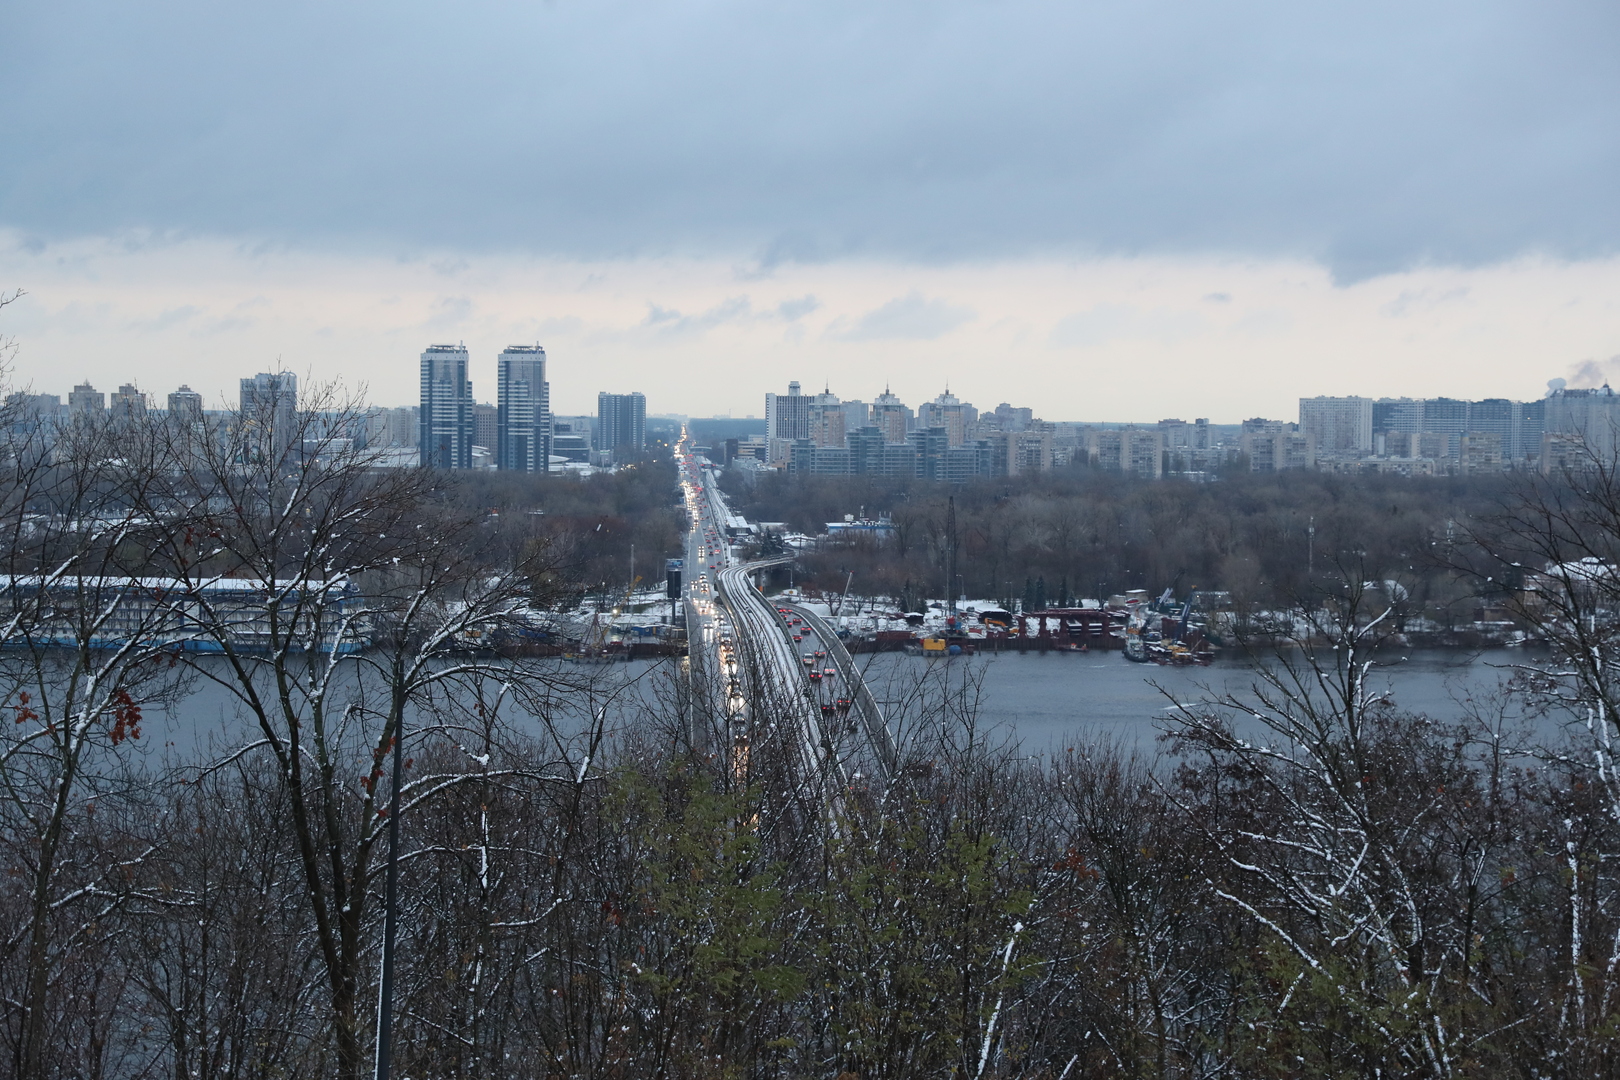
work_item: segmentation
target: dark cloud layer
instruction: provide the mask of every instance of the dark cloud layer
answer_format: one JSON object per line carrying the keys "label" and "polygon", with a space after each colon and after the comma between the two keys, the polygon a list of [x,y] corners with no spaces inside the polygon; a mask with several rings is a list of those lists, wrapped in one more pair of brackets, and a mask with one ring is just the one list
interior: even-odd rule
{"label": "dark cloud layer", "polygon": [[88,233],[155,230],[412,252],[429,246],[589,256],[750,252],[745,276],[784,260],[861,256],[930,260],[1057,254],[1213,252],[1313,256],[1349,279],[1428,261],[1474,263],[1530,252],[1579,257],[1620,250],[1620,9],[1609,0],[1485,0],[1033,2],[1022,0],[554,0],[548,3],[292,3],[269,5],[97,2],[12,5],[0,37],[0,97],[6,108],[0,167],[0,223],[41,240]]}

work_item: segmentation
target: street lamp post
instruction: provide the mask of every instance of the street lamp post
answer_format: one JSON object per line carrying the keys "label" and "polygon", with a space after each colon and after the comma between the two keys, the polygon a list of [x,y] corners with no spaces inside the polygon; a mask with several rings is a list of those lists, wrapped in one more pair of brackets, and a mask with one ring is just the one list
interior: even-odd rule
{"label": "street lamp post", "polygon": [[1316,531],[1314,523],[1314,514],[1309,519],[1308,532],[1308,580],[1314,580],[1314,539]]}
{"label": "street lamp post", "polygon": [[378,1013],[375,1080],[389,1080],[391,1070],[393,971],[397,931],[398,855],[399,857],[402,778],[403,708],[396,711],[398,719],[393,743],[392,782],[392,803],[388,819],[389,847],[385,889],[385,916]]}

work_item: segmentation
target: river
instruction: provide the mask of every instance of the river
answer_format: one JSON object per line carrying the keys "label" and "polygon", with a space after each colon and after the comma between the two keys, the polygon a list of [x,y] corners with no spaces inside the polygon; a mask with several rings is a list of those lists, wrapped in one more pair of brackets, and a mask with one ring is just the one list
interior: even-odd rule
{"label": "river", "polygon": [[[1015,740],[1031,753],[1103,738],[1150,754],[1165,725],[1171,699],[1192,702],[1209,693],[1242,693],[1255,681],[1255,666],[1244,658],[1225,656],[1206,668],[1131,664],[1114,651],[1084,654],[1003,653],[934,661],[895,653],[856,657],[885,711],[900,715],[920,694],[936,699],[947,689],[960,700],[965,686],[976,703],[979,724],[999,739]],[[1479,651],[1415,650],[1383,657],[1374,684],[1391,692],[1400,709],[1448,721],[1463,718],[1468,700],[1478,701],[1498,690],[1514,666],[1536,658],[1522,648]],[[247,728],[231,696],[219,687],[200,680],[183,699],[166,708],[154,705],[146,709],[147,748],[184,758],[211,744],[216,750],[239,744]],[[587,707],[607,709],[609,729],[622,731],[651,715],[669,713],[675,663],[666,660],[613,664],[590,669],[602,685]],[[522,709],[507,708],[516,727],[539,737],[541,724]],[[569,727],[583,726],[584,700],[575,700]],[[1548,740],[1559,737],[1555,723],[1541,720],[1537,734]],[[574,676],[580,669],[559,662],[559,671]]]}
{"label": "river", "polygon": [[[915,693],[914,684],[931,665],[930,680],[948,679],[958,696],[964,683],[973,688],[981,721],[1033,752],[1100,738],[1148,752],[1166,727],[1172,700],[1192,703],[1212,693],[1241,695],[1256,681],[1255,663],[1243,657],[1225,655],[1206,667],[1164,667],[1126,662],[1118,652],[1068,653],[1012,652],[933,661],[894,653],[860,657],[876,695],[892,706]],[[1480,703],[1498,692],[1515,667],[1537,659],[1523,648],[1500,648],[1474,652],[1455,650],[1412,650],[1380,656],[1372,685],[1393,695],[1397,708],[1446,722],[1465,718],[1469,702]],[[1540,737],[1558,739],[1557,723],[1544,720],[1535,726]],[[1516,710],[1514,719],[1527,723]]]}

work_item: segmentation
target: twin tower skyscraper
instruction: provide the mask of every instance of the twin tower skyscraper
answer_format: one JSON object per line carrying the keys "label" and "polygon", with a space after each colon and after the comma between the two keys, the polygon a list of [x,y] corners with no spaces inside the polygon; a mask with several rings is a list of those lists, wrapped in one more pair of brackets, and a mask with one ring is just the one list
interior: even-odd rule
{"label": "twin tower skyscraper", "polygon": [[[499,469],[526,472],[546,472],[550,463],[553,431],[544,348],[537,344],[508,346],[498,357],[498,391],[494,446],[487,447]],[[432,345],[421,355],[421,396],[418,445],[423,466],[450,469],[472,469],[475,438],[474,403],[468,371],[469,354],[465,345]]]}

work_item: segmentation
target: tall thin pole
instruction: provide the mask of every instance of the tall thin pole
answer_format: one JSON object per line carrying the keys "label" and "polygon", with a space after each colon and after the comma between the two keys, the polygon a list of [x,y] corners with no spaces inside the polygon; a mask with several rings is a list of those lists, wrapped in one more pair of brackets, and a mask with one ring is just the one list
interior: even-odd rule
{"label": "tall thin pole", "polygon": [[1316,530],[1314,524],[1314,514],[1309,518],[1308,535],[1308,580],[1314,580],[1314,538]]}
{"label": "tall thin pole", "polygon": [[403,708],[395,713],[399,717],[394,739],[392,770],[392,803],[388,824],[389,848],[385,890],[385,921],[378,1011],[375,1080],[389,1080],[391,1070],[393,971],[398,919],[397,904],[402,778]]}

